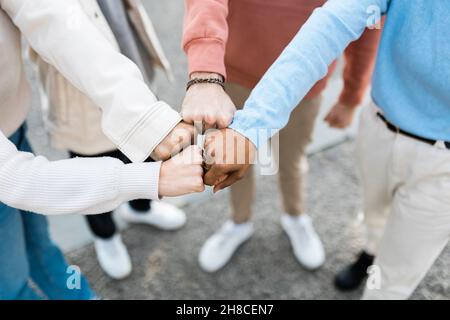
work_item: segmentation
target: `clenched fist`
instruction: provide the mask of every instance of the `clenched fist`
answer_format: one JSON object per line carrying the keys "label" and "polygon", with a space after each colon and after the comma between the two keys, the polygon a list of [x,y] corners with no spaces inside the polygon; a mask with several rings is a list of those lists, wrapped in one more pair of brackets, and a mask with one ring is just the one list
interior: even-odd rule
{"label": "clenched fist", "polygon": [[189,146],[185,150],[169,160],[162,163],[160,172],[159,185],[159,195],[162,196],[173,197],[198,192],[204,191],[205,187],[203,181],[203,169],[202,165],[203,161],[202,153],[201,149],[196,146]]}
{"label": "clenched fist", "polygon": [[205,145],[205,152],[204,156],[208,162],[209,169],[204,177],[205,184],[214,186],[214,193],[220,190],[230,186],[244,177],[247,171],[254,162],[256,154],[256,147],[250,140],[232,129],[223,129],[207,134]]}
{"label": "clenched fist", "polygon": [[356,108],[342,103],[338,102],[333,107],[326,117],[325,120],[332,128],[343,129],[349,126],[353,122],[354,115]]}
{"label": "clenched fist", "polygon": [[[232,121],[236,110],[236,108],[230,98],[220,85],[208,83],[202,83],[191,86],[187,92],[183,102],[181,114],[184,121],[191,124],[198,123],[203,123],[205,130],[216,127],[220,129],[228,127]],[[220,75],[208,73],[193,73],[190,78],[216,78],[221,77]]]}
{"label": "clenched fist", "polygon": [[154,150],[150,157],[157,161],[164,161],[177,154],[186,147],[191,145],[193,142],[195,134],[195,130],[194,126],[186,123],[181,122],[172,130]]}

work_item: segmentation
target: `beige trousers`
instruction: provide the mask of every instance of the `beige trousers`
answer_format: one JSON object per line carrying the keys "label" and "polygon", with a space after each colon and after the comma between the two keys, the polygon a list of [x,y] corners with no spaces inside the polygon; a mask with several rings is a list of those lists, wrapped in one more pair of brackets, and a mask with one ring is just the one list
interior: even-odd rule
{"label": "beige trousers", "polygon": [[409,297],[450,239],[450,150],[436,147],[388,130],[385,124],[376,116],[377,106],[371,105],[364,110],[361,116],[360,131],[357,145],[364,200],[364,208],[368,231],[368,244],[376,253],[376,259],[368,280],[363,299],[405,299]]}
{"label": "beige trousers", "polygon": [[[279,132],[279,175],[280,187],[283,200],[283,204],[285,212],[291,215],[299,215],[304,212],[305,190],[305,169],[306,165],[305,151],[306,147],[311,141],[314,124],[320,108],[321,98],[316,98],[303,100],[292,113],[288,125]],[[235,223],[242,223],[246,222],[250,219],[252,212],[252,204],[254,200],[255,189],[254,174],[253,170],[249,170],[248,174],[240,181],[231,187],[232,217]],[[226,90],[234,103],[238,108],[242,107],[252,91],[235,83],[227,83]]]}

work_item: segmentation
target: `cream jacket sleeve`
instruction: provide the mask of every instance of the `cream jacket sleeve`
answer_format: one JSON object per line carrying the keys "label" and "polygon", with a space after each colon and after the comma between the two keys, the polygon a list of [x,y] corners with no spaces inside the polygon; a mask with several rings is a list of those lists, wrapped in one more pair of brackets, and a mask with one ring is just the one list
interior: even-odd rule
{"label": "cream jacket sleeve", "polygon": [[[12,19],[36,51],[103,109],[103,125],[107,134],[129,158],[138,162],[144,160],[158,143],[180,120],[179,115],[164,103],[158,101],[146,86],[138,69],[131,61],[114,51],[110,44],[102,37],[84,14],[76,0],[0,0],[0,6]],[[161,163],[136,163],[125,165],[119,160],[110,158],[92,159],[74,159],[50,162],[45,157],[36,157],[30,153],[20,152],[0,131],[0,202],[19,209],[45,214],[64,214],[75,213],[92,214],[110,211],[123,202],[138,198],[157,199],[160,169]]]}
{"label": "cream jacket sleeve", "polygon": [[102,126],[105,133],[132,162],[141,162],[148,158],[152,151],[175,126],[181,119],[180,115],[165,103],[157,99],[144,82],[142,74],[135,64],[115,50],[90,21],[83,11],[77,0],[0,0],[0,4],[20,30],[31,46],[44,60],[55,67],[74,85],[103,110]]}

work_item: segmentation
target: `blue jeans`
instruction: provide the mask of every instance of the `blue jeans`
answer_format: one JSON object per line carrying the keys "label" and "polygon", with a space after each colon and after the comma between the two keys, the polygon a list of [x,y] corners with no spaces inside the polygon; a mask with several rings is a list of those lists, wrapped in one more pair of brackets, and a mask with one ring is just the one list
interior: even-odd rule
{"label": "blue jeans", "polygon": [[[85,278],[68,266],[62,253],[50,238],[48,228],[47,217],[11,208],[0,202],[0,299],[51,299],[66,300],[91,299],[95,297]],[[26,127],[23,126],[9,138],[21,151],[32,152],[26,137]]]}

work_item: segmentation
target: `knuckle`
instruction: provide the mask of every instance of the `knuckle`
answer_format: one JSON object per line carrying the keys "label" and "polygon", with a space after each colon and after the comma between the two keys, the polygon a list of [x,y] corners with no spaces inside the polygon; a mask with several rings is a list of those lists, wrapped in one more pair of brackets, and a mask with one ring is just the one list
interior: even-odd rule
{"label": "knuckle", "polygon": [[212,177],[206,176],[204,178],[204,184],[209,186],[213,185],[214,181],[210,178]]}
{"label": "knuckle", "polygon": [[201,150],[197,149],[199,147],[195,146],[195,148],[190,150],[192,156],[191,157],[191,161],[193,165],[199,165],[203,163],[203,159],[202,155]]}
{"label": "knuckle", "polygon": [[201,165],[196,165],[194,170],[194,174],[197,176],[202,176],[203,174],[203,169]]}
{"label": "knuckle", "polygon": [[201,177],[197,177],[194,181],[194,187],[197,188],[202,188],[204,185],[203,179]]}
{"label": "knuckle", "polygon": [[245,174],[245,172],[240,172],[236,174],[237,181],[238,180],[242,180],[244,178]]}
{"label": "knuckle", "polygon": [[187,141],[187,140],[191,139],[191,134],[188,130],[184,130],[181,136],[181,138],[183,141]]}
{"label": "knuckle", "polygon": [[226,171],[226,165],[222,163],[218,162],[220,163],[215,164],[215,166],[218,172],[222,172]]}
{"label": "knuckle", "polygon": [[202,114],[197,110],[190,109],[190,110],[185,113],[183,111],[183,120],[186,116],[190,121],[189,122],[190,124],[194,122],[195,121],[201,121],[202,119]]}
{"label": "knuckle", "polygon": [[188,112],[183,112],[182,111],[181,116],[184,122],[188,125],[192,125],[195,120],[194,119],[194,115],[193,117],[192,113]]}
{"label": "knuckle", "polygon": [[198,168],[201,168],[201,166],[203,163],[203,159],[198,156],[197,158],[193,160],[192,164]]}
{"label": "knuckle", "polygon": [[197,145],[192,145],[188,147],[195,153],[193,154],[200,155],[201,155],[202,149]]}
{"label": "knuckle", "polygon": [[198,111],[196,111],[193,115],[193,117],[192,117],[194,121],[203,121],[205,116],[204,115],[202,112]]}
{"label": "knuckle", "polygon": [[191,108],[189,103],[185,100],[183,103],[181,110],[181,114],[183,117],[188,116],[191,114]]}
{"label": "knuckle", "polygon": [[169,158],[170,154],[167,147],[162,147],[155,150],[154,155],[155,153],[155,158],[157,158],[157,160],[165,160]]}
{"label": "knuckle", "polygon": [[183,117],[189,117],[191,116],[193,112],[192,111],[192,107],[188,104],[185,103],[182,107],[181,113]]}
{"label": "knuckle", "polygon": [[229,125],[230,121],[229,123],[227,118],[222,118],[218,120],[217,123],[218,127],[221,128],[225,128]]}
{"label": "knuckle", "polygon": [[225,120],[227,127],[232,121],[234,116],[232,115],[230,115],[226,117]]}
{"label": "knuckle", "polygon": [[216,122],[216,118],[215,115],[207,114],[209,115],[205,115],[204,119],[205,123],[209,124],[207,125],[212,125]]}

